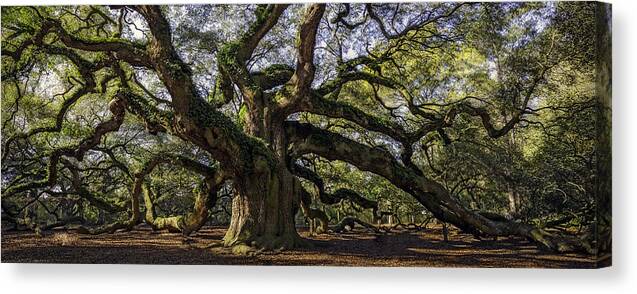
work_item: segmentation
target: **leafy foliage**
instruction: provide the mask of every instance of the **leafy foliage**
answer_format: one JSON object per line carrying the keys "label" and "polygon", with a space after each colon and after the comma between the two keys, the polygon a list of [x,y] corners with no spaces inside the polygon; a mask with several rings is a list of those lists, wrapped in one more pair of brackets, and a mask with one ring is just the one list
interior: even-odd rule
{"label": "leafy foliage", "polygon": [[[333,224],[348,215],[375,224],[379,211],[407,222],[421,222],[433,215],[445,221],[455,213],[425,207],[439,184],[450,197],[474,213],[490,212],[535,225],[572,225],[581,231],[595,223],[593,202],[596,188],[597,147],[595,75],[595,3],[505,3],[329,4],[325,11],[304,6],[205,5],[160,7],[7,7],[2,10],[2,175],[3,197],[2,208],[18,225],[39,226],[78,219],[80,223],[107,224],[124,219],[139,206],[135,201],[142,180],[152,196],[157,217],[185,215],[197,205],[200,184],[214,177],[200,166],[219,167],[226,178],[213,190],[221,197],[208,212],[221,224],[230,221],[231,201],[243,188],[239,184],[245,175],[262,175],[267,168],[285,169],[290,160],[322,178],[324,188],[306,177],[302,185],[313,197],[311,208],[321,209]],[[294,138],[277,139],[275,132],[288,123],[308,124],[335,135],[323,137],[326,146],[346,139],[390,158],[390,166],[374,168],[338,156],[342,150],[331,150],[336,158],[296,152]],[[321,203],[323,191],[329,193],[349,188],[378,206],[370,212],[350,197],[334,204]],[[433,189],[426,191],[398,185],[395,175],[403,168]],[[120,98],[128,114],[115,131],[99,135],[97,130],[116,117]],[[175,160],[155,166],[149,163],[169,152]],[[315,25],[315,35],[301,35],[310,30]],[[91,147],[80,155],[74,149]]]}

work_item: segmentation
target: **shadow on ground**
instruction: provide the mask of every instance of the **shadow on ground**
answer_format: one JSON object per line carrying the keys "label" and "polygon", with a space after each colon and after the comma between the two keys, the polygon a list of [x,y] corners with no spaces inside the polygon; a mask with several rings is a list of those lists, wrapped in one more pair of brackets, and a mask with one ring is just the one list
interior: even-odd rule
{"label": "shadow on ground", "polygon": [[144,227],[131,232],[120,232],[109,235],[90,236],[58,231],[50,232],[41,237],[25,232],[2,232],[2,263],[92,263],[117,264],[121,263],[142,264],[209,264],[300,265],[361,266],[422,266],[445,267],[538,267],[561,268],[592,268],[595,264],[591,257],[574,254],[556,254],[539,250],[532,244],[519,238],[505,238],[497,240],[476,240],[469,235],[452,232],[448,242],[444,242],[439,228],[416,232],[400,232],[382,235],[359,231],[341,234],[324,234],[316,236],[310,236],[302,230],[301,235],[311,240],[313,247],[279,252],[267,252],[254,256],[235,256],[224,250],[202,249],[205,245],[222,239],[225,228],[206,227],[187,240],[180,234],[153,231]]}

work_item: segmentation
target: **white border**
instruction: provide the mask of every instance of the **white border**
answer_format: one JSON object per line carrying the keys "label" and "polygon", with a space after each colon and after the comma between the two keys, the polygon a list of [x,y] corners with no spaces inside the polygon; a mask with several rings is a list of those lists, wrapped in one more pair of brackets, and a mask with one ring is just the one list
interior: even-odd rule
{"label": "white border", "polygon": [[[637,132],[637,97],[633,97],[635,92],[635,79],[637,66],[635,54],[637,50],[635,34],[637,1],[617,0],[613,2],[613,57],[614,61],[613,114],[613,193],[614,247],[613,268],[598,270],[496,269],[373,268],[297,267],[211,266],[80,265],[44,265],[0,264],[0,292],[5,293],[143,293],[221,293],[225,292],[276,293],[286,293],[295,292],[300,294],[321,293],[472,293],[626,293],[637,288],[636,232],[633,225],[637,223],[637,185],[633,181],[637,177],[636,142],[633,135]],[[106,4],[137,3],[171,4],[192,3],[211,3],[211,1],[158,0],[148,1],[65,1],[3,0],[2,5]],[[245,1],[239,0],[222,3],[289,2],[285,1]]]}

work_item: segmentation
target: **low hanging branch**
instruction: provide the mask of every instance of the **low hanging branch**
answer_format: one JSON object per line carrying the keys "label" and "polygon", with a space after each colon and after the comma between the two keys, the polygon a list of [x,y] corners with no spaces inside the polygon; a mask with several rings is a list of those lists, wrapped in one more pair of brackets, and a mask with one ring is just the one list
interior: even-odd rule
{"label": "low hanging branch", "polygon": [[166,217],[157,217],[156,214],[151,188],[148,184],[144,184],[143,191],[146,210],[145,215],[145,221],[152,226],[153,230],[161,230],[165,229],[171,232],[180,232],[185,235],[189,235],[202,227],[208,219],[209,211],[216,203],[217,190],[210,187],[211,179],[205,179],[192,191],[195,195],[195,200],[193,210],[183,215]]}
{"label": "low hanging branch", "polygon": [[316,154],[330,160],[340,160],[350,163],[362,170],[372,172],[385,178],[398,187],[411,194],[438,219],[452,224],[464,231],[476,235],[501,236],[520,235],[535,241],[549,249],[561,252],[576,251],[587,251],[591,248],[577,237],[553,234],[526,224],[509,221],[495,221],[487,218],[466,208],[455,199],[451,197],[443,186],[404,166],[397,162],[389,152],[369,147],[344,137],[307,124],[288,122],[286,128],[291,141],[292,156],[298,156],[311,153]]}
{"label": "low hanging branch", "polygon": [[135,175],[136,181],[143,182],[146,175],[150,174],[155,167],[160,164],[171,164],[180,166],[204,176],[203,180],[193,191],[195,198],[194,206],[192,211],[184,215],[165,217],[157,217],[151,188],[147,183],[143,183],[143,195],[146,208],[145,221],[152,226],[154,230],[159,230],[166,229],[171,232],[180,232],[187,236],[200,229],[208,219],[209,211],[215,204],[217,200],[217,194],[226,179],[218,169],[209,167],[186,157],[167,153],[163,153],[154,157],[146,163],[140,172]]}
{"label": "low hanging branch", "polygon": [[374,222],[377,222],[382,216],[379,210],[377,201],[373,201],[365,198],[354,191],[346,188],[341,188],[331,193],[326,192],[323,179],[317,174],[308,168],[296,163],[292,163],[291,172],[297,176],[310,181],[318,188],[320,201],[325,204],[330,205],[337,204],[344,200],[348,200],[365,209],[371,209],[373,214]]}

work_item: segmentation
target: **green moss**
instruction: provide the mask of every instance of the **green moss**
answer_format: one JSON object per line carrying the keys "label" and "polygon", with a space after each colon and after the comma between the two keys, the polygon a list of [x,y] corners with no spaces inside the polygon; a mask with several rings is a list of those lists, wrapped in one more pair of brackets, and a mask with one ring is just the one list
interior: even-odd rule
{"label": "green moss", "polygon": [[284,101],[288,99],[292,96],[292,92],[290,88],[289,90],[288,87],[284,87],[284,88],[278,91],[277,90],[274,96],[273,94],[273,100],[278,103]]}
{"label": "green moss", "polygon": [[224,44],[219,51],[217,59],[219,63],[225,67],[229,66],[231,67],[239,63],[237,57],[237,53],[240,51],[242,43],[235,40]]}
{"label": "green moss", "polygon": [[266,89],[270,89],[277,86],[285,84],[292,76],[295,70],[290,66],[285,64],[273,64],[261,72],[257,72],[252,74],[252,78],[261,88]]}
{"label": "green moss", "polygon": [[257,19],[256,23],[261,23],[265,21],[271,11],[272,10],[268,9],[268,5],[262,4],[261,5],[257,5],[257,7],[255,13]]}
{"label": "green moss", "polygon": [[272,64],[264,70],[265,75],[269,75],[277,73],[282,71],[286,71],[289,72],[294,70],[292,67],[286,64]]}
{"label": "green moss", "polygon": [[237,244],[239,245],[232,246],[232,253],[236,255],[250,255],[257,251],[256,250],[256,249],[247,245],[243,244]]}
{"label": "green moss", "polygon": [[239,111],[238,115],[239,123],[243,126],[245,126],[245,124],[248,118],[248,110],[246,105],[244,104],[242,104]]}
{"label": "green moss", "polygon": [[206,128],[216,128],[222,131],[224,137],[226,137],[237,145],[240,151],[239,157],[244,164],[244,168],[251,170],[258,158],[265,158],[266,162],[271,168],[275,167],[276,163],[272,156],[271,152],[265,143],[261,139],[244,134],[239,127],[232,120],[216,110],[213,106],[201,99],[197,98],[192,99],[188,115],[195,120],[198,126]]}
{"label": "green moss", "polygon": [[119,89],[118,95],[124,96],[128,104],[128,108],[130,112],[141,117],[147,122],[159,125],[171,125],[174,118],[174,116],[172,112],[158,110],[145,99],[140,95],[136,93],[129,89]]}

